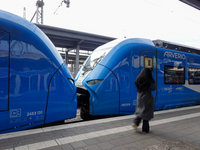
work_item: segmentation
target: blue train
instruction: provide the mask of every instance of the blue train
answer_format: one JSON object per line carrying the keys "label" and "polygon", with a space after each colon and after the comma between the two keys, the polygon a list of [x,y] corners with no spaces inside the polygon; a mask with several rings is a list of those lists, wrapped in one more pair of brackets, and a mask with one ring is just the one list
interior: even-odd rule
{"label": "blue train", "polygon": [[75,84],[77,87],[77,92],[78,104],[81,108],[81,114],[95,115],[109,115],[132,114],[135,110],[137,99],[137,91],[134,82],[143,67],[148,67],[153,69],[153,76],[156,82],[158,89],[153,93],[155,98],[155,110],[160,110],[192,105],[199,104],[200,100],[200,50],[182,45],[160,40],[151,41],[153,40],[137,38],[129,38],[131,39],[115,40],[97,48],[86,60],[80,69],[75,79]]}
{"label": "blue train", "polygon": [[4,133],[8,132],[17,131],[58,121],[76,117],[77,104],[76,87],[73,79],[67,67],[62,58],[52,43],[41,30],[31,23],[22,18],[7,12],[0,10],[0,133]]}

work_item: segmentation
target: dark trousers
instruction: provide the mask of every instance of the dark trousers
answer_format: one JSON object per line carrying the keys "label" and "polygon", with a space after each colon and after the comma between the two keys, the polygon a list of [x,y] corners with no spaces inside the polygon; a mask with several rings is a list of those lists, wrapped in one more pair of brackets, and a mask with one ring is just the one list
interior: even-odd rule
{"label": "dark trousers", "polygon": [[[147,120],[143,120],[142,130],[143,132],[147,132],[148,134],[149,130],[149,121]],[[137,117],[134,119],[134,122],[138,127],[142,119],[138,117]]]}

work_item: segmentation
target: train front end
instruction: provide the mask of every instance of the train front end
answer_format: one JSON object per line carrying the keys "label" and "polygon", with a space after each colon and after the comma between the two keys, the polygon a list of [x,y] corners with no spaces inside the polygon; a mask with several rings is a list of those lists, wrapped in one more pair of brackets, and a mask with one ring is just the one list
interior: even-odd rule
{"label": "train front end", "polygon": [[[149,55],[152,54],[152,61],[155,56],[155,47],[151,40],[138,38],[128,38],[126,39],[117,39],[97,48],[88,58],[83,65],[77,75],[75,79],[77,89],[78,103],[81,108],[81,116],[85,116],[84,114],[95,116],[104,115],[115,115],[132,114],[134,113],[137,101],[137,90],[134,84],[136,78],[140,72],[144,63],[144,58]],[[146,53],[146,50],[152,51],[152,53]],[[145,54],[140,52],[145,52]]]}
{"label": "train front end", "polygon": [[113,73],[111,69],[102,64],[101,63],[101,62],[121,40],[115,40],[106,44],[95,49],[93,53],[88,57],[80,69],[76,76],[75,80],[75,84],[77,87],[77,93],[78,105],[81,109],[81,116],[83,119],[85,115],[101,115],[118,114],[119,89],[119,85],[118,80],[116,74]]}
{"label": "train front end", "polygon": [[77,104],[76,89],[72,76],[62,58],[53,44],[45,34],[38,28],[35,25],[24,19],[11,13],[0,10],[0,85],[1,83],[0,92],[0,134],[10,132],[22,130],[55,122],[76,117]]}

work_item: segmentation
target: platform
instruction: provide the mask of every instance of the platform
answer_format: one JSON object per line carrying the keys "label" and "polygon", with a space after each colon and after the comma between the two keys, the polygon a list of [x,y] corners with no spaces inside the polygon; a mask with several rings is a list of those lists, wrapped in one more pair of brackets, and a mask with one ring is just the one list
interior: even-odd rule
{"label": "platform", "polygon": [[141,124],[138,132],[134,130],[131,125],[134,115],[123,116],[82,122],[54,126],[17,132],[10,133],[4,134],[0,134],[0,150],[34,150],[38,149],[43,150],[145,150],[192,150],[200,150],[200,106],[190,106],[192,107],[187,107],[168,110],[160,111],[155,111],[154,115],[154,119],[150,120],[151,132],[147,134],[141,132]]}

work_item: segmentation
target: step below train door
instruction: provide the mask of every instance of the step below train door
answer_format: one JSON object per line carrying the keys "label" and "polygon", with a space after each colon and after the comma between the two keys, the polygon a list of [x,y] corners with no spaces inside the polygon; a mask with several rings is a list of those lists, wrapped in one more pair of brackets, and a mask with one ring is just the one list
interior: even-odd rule
{"label": "step below train door", "polygon": [[[8,111],[8,81],[9,65],[9,33],[7,33],[3,31],[0,30],[0,112],[3,111]],[[3,118],[0,119],[3,120]]]}
{"label": "step below train door", "polygon": [[[141,51],[140,54],[140,73],[141,71],[144,67],[149,68],[151,68],[153,70],[152,75],[156,83],[157,83],[157,77],[156,73],[157,75],[156,60],[156,50],[155,52],[153,51]],[[153,91],[152,90],[152,94],[154,95],[154,99],[155,103],[156,101],[157,90]]]}

